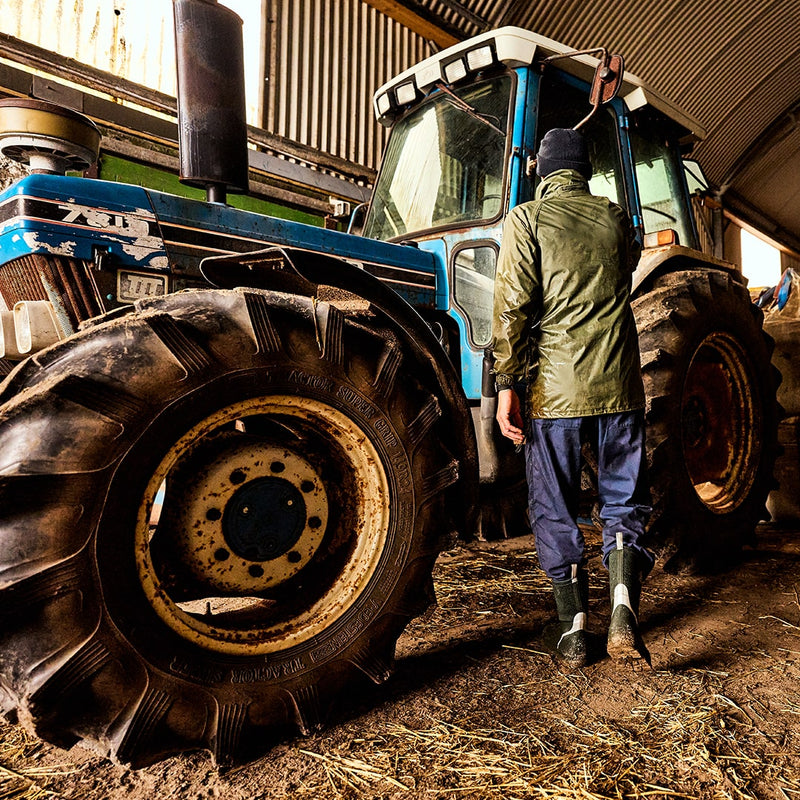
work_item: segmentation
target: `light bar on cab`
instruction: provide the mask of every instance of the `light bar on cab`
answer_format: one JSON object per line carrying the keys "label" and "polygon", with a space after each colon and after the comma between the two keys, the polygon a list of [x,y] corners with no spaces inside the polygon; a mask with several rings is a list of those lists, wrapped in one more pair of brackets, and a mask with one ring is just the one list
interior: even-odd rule
{"label": "light bar on cab", "polygon": [[[551,56],[571,54],[574,50],[553,40],[520,28],[506,26],[483,34],[450,47],[403,72],[380,87],[372,98],[375,117],[382,125],[391,126],[398,117],[414,104],[423,100],[438,81],[444,81],[451,85],[476,75],[482,70],[502,64],[511,69],[530,65]],[[633,74],[625,72],[619,95],[631,111],[646,105],[656,107],[700,140],[706,134],[701,125],[660,95],[647,87]],[[558,68],[586,82],[591,83],[598,61],[593,55],[580,54],[558,61]]]}
{"label": "light bar on cab", "polygon": [[521,29],[506,27],[489,32],[447,49],[404,72],[378,89],[373,99],[374,111],[379,122],[388,125],[410,104],[421,98],[439,81],[444,80],[451,85],[479,71],[500,63],[513,67],[532,63],[537,46],[550,41]]}

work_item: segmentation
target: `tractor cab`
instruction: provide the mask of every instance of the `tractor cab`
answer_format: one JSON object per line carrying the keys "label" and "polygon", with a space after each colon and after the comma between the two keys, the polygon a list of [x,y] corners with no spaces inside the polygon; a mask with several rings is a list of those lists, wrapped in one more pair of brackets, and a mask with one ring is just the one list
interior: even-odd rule
{"label": "tractor cab", "polygon": [[589,189],[595,194],[607,196],[628,210],[645,247],[696,247],[696,235],[679,148],[703,132],[696,123],[622,69],[622,59],[602,51],[573,52],[551,40],[518,28],[501,28],[441,52],[383,86],[373,98],[377,119],[392,130],[363,231],[366,237],[414,244],[424,249],[443,243],[445,267],[437,277],[439,306],[456,322],[465,390],[472,399],[479,397],[483,349],[490,343],[493,284],[504,216],[513,206],[533,199],[536,187],[535,154],[543,133],[555,127],[581,127],[586,137],[594,170]]}

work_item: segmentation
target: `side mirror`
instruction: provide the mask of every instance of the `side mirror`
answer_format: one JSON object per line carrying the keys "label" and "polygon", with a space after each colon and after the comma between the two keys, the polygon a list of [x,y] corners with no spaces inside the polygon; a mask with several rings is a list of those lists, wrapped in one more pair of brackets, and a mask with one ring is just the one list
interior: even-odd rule
{"label": "side mirror", "polygon": [[617,94],[621,85],[624,72],[624,58],[619,54],[607,54],[605,58],[597,65],[592,83],[590,94],[590,103],[594,107],[610,102]]}
{"label": "side mirror", "polygon": [[624,61],[622,56],[618,54],[609,54],[603,50],[603,57],[595,71],[590,91],[590,101],[592,108],[589,114],[574,126],[573,130],[577,130],[589,120],[603,104],[610,102],[617,94],[621,85],[624,72]]}
{"label": "side mirror", "polygon": [[582,126],[596,113],[600,106],[613,100],[616,96],[621,86],[624,73],[624,58],[619,54],[610,54],[606,48],[593,48],[588,50],[572,51],[548,57],[542,63],[546,65],[554,61],[566,58],[573,58],[580,55],[591,55],[600,57],[591,85],[589,98],[592,108],[588,115],[574,126],[572,130],[577,130]]}

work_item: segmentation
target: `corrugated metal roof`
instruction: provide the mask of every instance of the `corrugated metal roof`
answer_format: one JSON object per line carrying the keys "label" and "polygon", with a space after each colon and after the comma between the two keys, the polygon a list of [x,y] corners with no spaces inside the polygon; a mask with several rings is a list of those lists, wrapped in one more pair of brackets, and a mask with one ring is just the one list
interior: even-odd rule
{"label": "corrugated metal roof", "polygon": [[[779,225],[772,233],[780,236],[782,227],[795,242],[800,241],[800,91],[800,0],[661,0],[655,4],[638,0],[559,0],[555,2],[520,0],[402,0],[405,6],[412,5],[444,20],[467,37],[500,25],[517,25],[579,49],[603,45],[624,55],[628,69],[699,121],[708,132],[694,153],[713,185],[726,185],[729,201],[755,206]],[[469,14],[458,14],[459,6]]]}

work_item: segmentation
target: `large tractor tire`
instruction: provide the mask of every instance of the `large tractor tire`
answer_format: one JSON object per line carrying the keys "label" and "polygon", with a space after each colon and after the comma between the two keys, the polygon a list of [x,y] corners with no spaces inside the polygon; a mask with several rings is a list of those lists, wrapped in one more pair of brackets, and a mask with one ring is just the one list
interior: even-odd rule
{"label": "large tractor tire", "polygon": [[772,342],[762,331],[762,312],[750,302],[746,288],[723,272],[686,270],[660,276],[650,290],[632,303],[638,327],[647,405],[647,442],[654,510],[650,533],[654,547],[662,553],[666,569],[719,569],[739,553],[744,544],[753,543],[756,523],[768,517],[764,503],[773,484],[772,472],[776,454],[779,408],[776,402],[777,374],[770,362]]}
{"label": "large tractor tire", "polygon": [[439,388],[386,326],[377,331],[354,313],[311,298],[262,290],[184,292],[139,304],[133,313],[92,327],[26,362],[3,386],[0,414],[0,694],[6,709],[15,705],[19,721],[46,740],[65,746],[82,739],[106,755],[137,766],[183,750],[209,750],[220,764],[252,758],[289,732],[313,730],[360,679],[383,682],[391,670],[396,640],[409,619],[423,611],[433,599],[431,573],[435,558],[453,532],[443,502],[447,490],[458,478],[458,462],[443,445]]}

